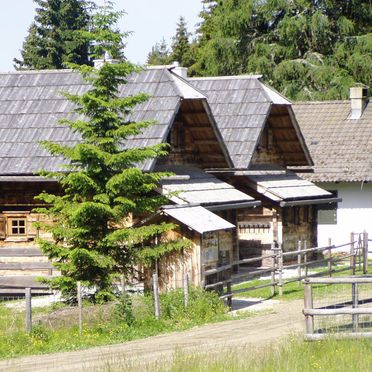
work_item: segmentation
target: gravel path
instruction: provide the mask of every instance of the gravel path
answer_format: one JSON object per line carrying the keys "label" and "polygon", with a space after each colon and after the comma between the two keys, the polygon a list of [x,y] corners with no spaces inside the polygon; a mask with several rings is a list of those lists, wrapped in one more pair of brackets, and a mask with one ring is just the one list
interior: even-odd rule
{"label": "gravel path", "polygon": [[[235,320],[198,327],[185,331],[166,334],[110,346],[98,347],[77,351],[18,358],[0,361],[0,371],[99,371],[111,369],[116,365],[130,365],[137,371],[141,370],[141,365],[161,360],[171,359],[175,352],[181,351],[182,353],[218,350],[240,346],[263,347],[275,342],[290,334],[304,332],[304,318],[302,314],[303,299],[289,302],[283,302],[275,301],[271,303],[271,312],[258,315],[242,320]],[[257,305],[269,309],[266,304],[262,303]]]}

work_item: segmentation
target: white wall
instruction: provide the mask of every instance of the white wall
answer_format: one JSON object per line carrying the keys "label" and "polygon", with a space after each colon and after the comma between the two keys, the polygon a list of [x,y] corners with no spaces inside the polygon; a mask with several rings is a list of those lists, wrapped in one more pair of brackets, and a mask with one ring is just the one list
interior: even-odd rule
{"label": "white wall", "polygon": [[[350,241],[350,233],[367,231],[370,239],[372,239],[372,183],[363,183],[351,182],[349,183],[318,183],[317,185],[327,190],[338,190],[338,197],[342,198],[342,202],[338,203],[337,216],[337,224],[331,225],[318,225],[318,246],[326,246],[328,243],[328,238],[332,238],[332,244],[338,245]],[[372,244],[370,241],[370,248]]]}

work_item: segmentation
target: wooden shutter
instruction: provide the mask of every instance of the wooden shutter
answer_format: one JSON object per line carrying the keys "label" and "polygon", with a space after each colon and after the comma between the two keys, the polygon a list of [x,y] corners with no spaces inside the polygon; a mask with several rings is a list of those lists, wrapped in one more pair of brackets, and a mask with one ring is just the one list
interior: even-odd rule
{"label": "wooden shutter", "polygon": [[37,215],[35,214],[31,214],[27,216],[27,234],[28,238],[35,238],[37,235],[37,229],[34,224],[38,221]]}

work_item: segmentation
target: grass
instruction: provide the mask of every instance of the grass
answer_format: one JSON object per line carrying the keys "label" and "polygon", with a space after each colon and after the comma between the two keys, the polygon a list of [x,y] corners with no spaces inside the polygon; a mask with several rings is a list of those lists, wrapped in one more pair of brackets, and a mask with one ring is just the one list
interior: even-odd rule
{"label": "grass", "polygon": [[[59,305],[46,308],[33,310],[33,331],[29,334],[25,332],[24,317],[24,309],[17,311],[0,305],[0,359],[19,356],[73,350],[95,346],[113,344],[173,331],[180,331],[199,325],[237,318],[227,314],[227,309],[219,299],[215,293],[205,292],[200,289],[190,288],[189,305],[185,310],[183,303],[183,291],[174,291],[162,296],[161,301],[162,316],[158,320],[154,318],[152,298],[147,296],[136,296],[131,298],[133,305],[132,309],[123,303],[100,305],[94,305],[85,304],[83,315],[84,326],[82,335],[79,334],[77,308]],[[242,314],[240,318],[253,315]]]}
{"label": "grass", "polygon": [[[281,340],[276,344],[260,349],[249,346],[220,350],[203,354],[199,353],[192,354],[176,353],[171,361],[166,363],[162,361],[141,367],[142,371],[177,372],[186,371],[190,372],[222,372],[226,371],[233,372],[276,372],[280,371],[303,372],[323,371],[352,372],[367,371],[371,370],[372,360],[372,342],[368,340],[337,340],[330,339],[314,342],[305,342],[299,337],[292,337],[288,339]],[[107,371],[126,371],[135,370],[134,366],[119,361],[119,364],[107,366]]]}
{"label": "grass", "polygon": [[[243,297],[272,298],[274,297],[279,299],[288,301],[292,300],[303,299],[303,286],[301,282],[296,281],[283,285],[283,296],[279,296],[278,291],[278,286],[276,286],[276,292],[274,296],[271,295],[271,286],[254,290],[244,291],[233,296],[236,297]],[[270,283],[270,279],[258,279],[234,285],[233,284],[232,290],[237,290]],[[316,292],[318,296],[328,295],[339,290],[338,286],[324,285],[314,285],[313,288]],[[344,276],[351,275],[349,271],[341,271],[343,272],[334,273],[333,276]],[[326,271],[326,267],[317,267],[310,270],[313,272],[319,272]],[[372,274],[372,266],[370,262],[368,274]],[[357,267],[356,275],[361,275],[363,274]],[[336,269],[342,269],[348,267],[340,265]],[[277,276],[275,280],[278,280]]]}

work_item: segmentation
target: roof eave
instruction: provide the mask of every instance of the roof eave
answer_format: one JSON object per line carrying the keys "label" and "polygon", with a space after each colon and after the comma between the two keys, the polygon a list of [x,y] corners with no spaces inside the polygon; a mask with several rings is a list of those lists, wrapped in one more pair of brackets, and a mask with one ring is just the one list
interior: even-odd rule
{"label": "roof eave", "polygon": [[293,111],[292,105],[288,105],[287,108],[288,108],[288,112],[295,130],[300,143],[303,150],[304,154],[309,166],[314,166],[314,163],[311,157],[309,150],[307,146],[299,125]]}
{"label": "roof eave", "polygon": [[326,204],[337,203],[342,201],[342,198],[334,197],[330,198],[326,198],[308,199],[302,199],[294,200],[288,201],[290,200],[284,200],[279,203],[281,207],[300,206],[304,205],[321,204]]}

